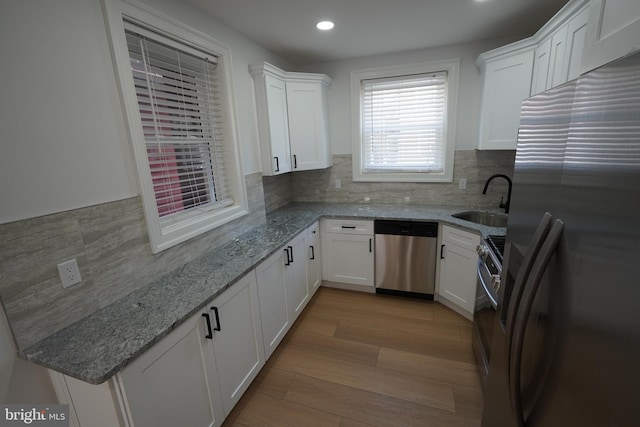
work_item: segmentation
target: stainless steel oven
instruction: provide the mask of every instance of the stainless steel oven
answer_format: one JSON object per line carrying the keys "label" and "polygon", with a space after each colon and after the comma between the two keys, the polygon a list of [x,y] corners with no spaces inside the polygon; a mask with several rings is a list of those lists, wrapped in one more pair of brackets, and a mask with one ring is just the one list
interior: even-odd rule
{"label": "stainless steel oven", "polygon": [[472,341],[475,358],[481,376],[483,387],[486,385],[493,333],[494,321],[498,299],[497,295],[500,288],[500,276],[502,269],[502,260],[505,242],[505,236],[488,236],[478,247],[478,277],[476,299],[473,318],[473,334]]}

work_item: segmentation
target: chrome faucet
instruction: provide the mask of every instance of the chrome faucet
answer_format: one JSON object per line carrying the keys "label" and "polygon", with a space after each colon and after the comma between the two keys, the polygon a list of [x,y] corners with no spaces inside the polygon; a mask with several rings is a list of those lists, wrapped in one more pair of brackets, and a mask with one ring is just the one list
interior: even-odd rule
{"label": "chrome faucet", "polygon": [[495,174],[487,179],[483,189],[482,194],[486,194],[489,183],[495,178],[504,178],[508,183],[508,189],[507,200],[505,204],[503,201],[504,197],[501,197],[499,207],[505,209],[505,213],[509,213],[510,200],[511,196],[512,186],[512,180],[507,176],[503,174]]}

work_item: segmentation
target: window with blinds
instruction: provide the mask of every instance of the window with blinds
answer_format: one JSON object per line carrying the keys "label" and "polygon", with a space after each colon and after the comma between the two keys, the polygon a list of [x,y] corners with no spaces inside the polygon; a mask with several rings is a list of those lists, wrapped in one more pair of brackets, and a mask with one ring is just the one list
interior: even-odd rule
{"label": "window with blinds", "polygon": [[233,201],[226,182],[225,163],[225,129],[220,97],[220,79],[217,60],[187,46],[181,46],[172,40],[127,23],[125,34],[150,171],[160,224],[170,224],[183,212],[196,209],[215,209],[231,205]]}
{"label": "window with blinds", "polygon": [[414,173],[431,172],[440,173],[444,171],[445,162],[447,126],[447,72],[441,72],[361,80],[361,173]]}

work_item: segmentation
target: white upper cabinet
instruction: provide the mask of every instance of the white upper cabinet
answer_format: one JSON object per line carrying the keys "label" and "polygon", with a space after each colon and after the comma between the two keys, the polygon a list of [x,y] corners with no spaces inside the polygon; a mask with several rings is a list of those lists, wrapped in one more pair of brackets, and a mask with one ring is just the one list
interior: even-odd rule
{"label": "white upper cabinet", "polygon": [[568,3],[546,24],[533,37],[480,54],[477,63],[483,73],[483,85],[479,139],[478,149],[516,149],[521,102],[528,97],[564,83],[578,76],[584,50],[589,5],[588,0],[573,0]]}
{"label": "white upper cabinet", "polygon": [[523,100],[529,98],[534,58],[534,48],[526,43],[506,53],[487,58],[481,64],[484,78],[481,107],[480,134],[478,148],[483,150],[498,149],[514,149],[516,144],[516,137],[520,114],[520,106]]}
{"label": "white upper cabinet", "polygon": [[289,122],[289,134],[292,160],[293,164],[292,171],[299,171],[328,168],[332,164],[328,137],[327,102],[327,94],[328,84],[324,84],[325,79],[319,78],[306,79],[308,77],[296,72],[297,80],[288,80],[286,87]]}
{"label": "white upper cabinet", "polygon": [[575,79],[579,76],[582,64],[584,52],[590,6],[585,5],[570,19],[567,25],[567,38],[563,69],[566,74],[563,79],[566,81],[570,81]]}
{"label": "white upper cabinet", "polygon": [[568,24],[565,24],[551,36],[551,46],[549,66],[546,89],[557,86],[566,82],[566,73],[564,69],[566,45],[568,28]]}
{"label": "white upper cabinet", "polygon": [[262,96],[258,104],[262,106],[262,116],[260,119],[260,128],[263,132],[261,136],[265,141],[264,148],[261,148],[263,167],[269,171],[271,175],[275,175],[291,171],[289,129],[286,88],[285,82],[279,78],[269,75],[264,75],[258,86],[262,86],[259,92]]}
{"label": "white upper cabinet", "polygon": [[328,132],[328,120],[327,91],[332,79],[322,74],[286,72],[267,63],[256,66],[251,66],[251,70],[255,83],[257,107],[263,175],[275,175],[288,172],[327,168],[332,165]]}
{"label": "white upper cabinet", "polygon": [[591,0],[589,17],[586,35],[585,49],[581,69],[583,73],[605,64],[640,49],[640,0]]}
{"label": "white upper cabinet", "polygon": [[534,50],[534,60],[531,87],[531,94],[533,95],[542,92],[546,89],[549,76],[549,68],[552,46],[552,38],[549,37],[540,45]]}

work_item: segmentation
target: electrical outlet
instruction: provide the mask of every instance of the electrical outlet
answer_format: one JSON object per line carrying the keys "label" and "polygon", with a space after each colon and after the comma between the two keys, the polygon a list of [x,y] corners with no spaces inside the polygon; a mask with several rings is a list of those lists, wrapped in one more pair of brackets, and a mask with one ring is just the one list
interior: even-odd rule
{"label": "electrical outlet", "polygon": [[76,259],[71,259],[73,260],[66,261],[57,265],[60,277],[62,282],[63,288],[66,288],[81,282],[81,277]]}
{"label": "electrical outlet", "polygon": [[339,179],[335,179],[335,187],[336,189],[340,189],[341,187],[341,180]]}
{"label": "electrical outlet", "polygon": [[405,196],[404,199],[405,202],[408,203],[411,201],[411,197],[409,196]]}
{"label": "electrical outlet", "polygon": [[459,189],[463,190],[467,188],[467,179],[465,178],[461,178],[459,181]]}

